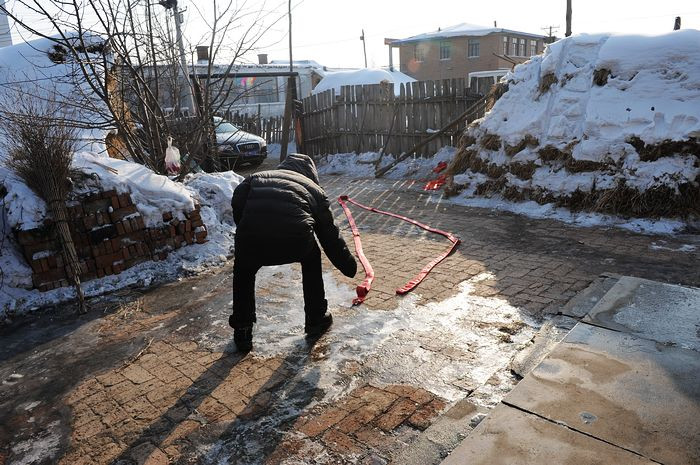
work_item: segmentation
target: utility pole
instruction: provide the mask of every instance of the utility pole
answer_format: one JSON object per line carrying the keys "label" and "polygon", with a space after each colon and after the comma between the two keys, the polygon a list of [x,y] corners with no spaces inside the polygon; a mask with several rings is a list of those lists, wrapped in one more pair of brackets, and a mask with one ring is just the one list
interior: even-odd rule
{"label": "utility pole", "polygon": [[364,61],[365,68],[367,68],[367,63],[366,46],[364,29],[362,29],[362,36],[361,34],[360,39],[363,43]]}
{"label": "utility pole", "polygon": [[[290,76],[287,82],[285,105],[285,109],[283,119],[283,126],[280,155],[280,163],[283,162],[287,155],[289,139],[289,130],[291,123],[293,100],[292,90],[295,88],[295,83],[294,78]],[[289,29],[288,33],[289,39],[289,66],[290,72],[293,72],[292,39],[292,25],[291,4],[291,0],[288,0],[288,7]]]}
{"label": "utility pole", "polygon": [[548,40],[545,41],[545,43],[552,43],[554,38],[553,32],[556,32],[559,28],[559,26],[551,26],[550,24],[550,26],[542,28],[541,29],[548,33]]}
{"label": "utility pole", "polygon": [[384,39],[384,44],[388,46],[389,50],[389,67],[390,71],[394,72],[393,57],[393,47],[392,43],[393,43],[395,39],[387,38]]}
{"label": "utility pole", "polygon": [[168,10],[172,9],[176,32],[176,41],[179,49],[180,65],[183,79],[181,91],[181,96],[189,108],[192,114],[196,114],[196,107],[192,90],[192,86],[190,82],[189,75],[184,47],[181,25],[182,17],[182,13],[179,9],[177,0],[160,0],[159,3]]}
{"label": "utility pole", "polygon": [[572,0],[567,0],[566,19],[566,31],[565,36],[567,37],[571,36],[572,32],[571,28],[572,18]]}
{"label": "utility pole", "polygon": [[291,4],[291,0],[288,0],[288,15],[289,25],[288,29],[289,29],[288,35],[289,41],[289,71],[293,73],[293,66],[292,43],[292,23]]}

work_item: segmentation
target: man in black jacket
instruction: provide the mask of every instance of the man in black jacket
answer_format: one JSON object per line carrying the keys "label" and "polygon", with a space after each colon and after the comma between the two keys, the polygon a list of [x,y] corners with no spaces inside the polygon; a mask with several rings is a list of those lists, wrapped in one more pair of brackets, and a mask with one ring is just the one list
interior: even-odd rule
{"label": "man in black jacket", "polygon": [[318,174],[311,158],[301,154],[291,154],[274,170],[264,171],[253,174],[236,187],[232,199],[233,218],[236,224],[235,253],[233,273],[233,312],[228,322],[234,329],[234,341],[239,351],[249,351],[252,347],[252,327],[255,320],[255,276],[260,267],[300,262],[302,268],[305,320],[305,332],[312,337],[320,335],[332,325],[332,315],[328,313],[322,277],[321,254],[314,233],[331,262],[346,276],[353,277],[357,269],[357,264],[334,222],[328,199],[319,184]]}

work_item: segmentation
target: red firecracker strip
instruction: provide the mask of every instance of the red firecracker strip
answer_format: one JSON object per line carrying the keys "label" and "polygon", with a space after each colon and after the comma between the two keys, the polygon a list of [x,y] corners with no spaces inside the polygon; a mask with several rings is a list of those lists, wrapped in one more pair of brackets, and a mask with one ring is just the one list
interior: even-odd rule
{"label": "red firecracker strip", "polygon": [[[440,189],[447,182],[447,178],[446,174],[440,174],[436,179],[428,181],[425,185],[423,189],[427,191]],[[448,166],[446,162],[442,162],[438,163],[432,172],[438,174],[445,170]]]}
{"label": "red firecracker strip", "polygon": [[442,231],[401,215],[376,209],[359,203],[345,195],[338,197],[338,201],[346,214],[349,223],[351,227],[356,250],[359,259],[365,271],[365,280],[356,288],[357,298],[353,299],[353,305],[359,305],[365,300],[375,276],[373,268],[364,254],[359,232],[357,226],[347,205],[348,202],[366,210],[400,219],[433,233],[439,234],[449,239],[452,244],[448,249],[430,262],[412,279],[396,291],[397,295],[402,295],[414,290],[433,268],[451,254],[455,248],[459,245],[460,239],[448,232]]}
{"label": "red firecracker strip", "polygon": [[423,188],[424,190],[428,191],[433,190],[437,190],[441,188],[447,182],[447,178],[445,174],[441,174],[439,177],[434,180],[431,180],[427,182]]}

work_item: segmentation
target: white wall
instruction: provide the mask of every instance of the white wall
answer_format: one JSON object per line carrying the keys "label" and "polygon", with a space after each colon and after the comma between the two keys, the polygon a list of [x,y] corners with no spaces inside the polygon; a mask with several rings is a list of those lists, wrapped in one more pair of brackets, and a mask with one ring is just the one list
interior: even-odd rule
{"label": "white wall", "polygon": [[[10,33],[9,24],[7,16],[1,13],[0,14],[0,47],[3,47],[12,45],[12,41]],[[5,0],[0,0],[0,6],[5,6]]]}

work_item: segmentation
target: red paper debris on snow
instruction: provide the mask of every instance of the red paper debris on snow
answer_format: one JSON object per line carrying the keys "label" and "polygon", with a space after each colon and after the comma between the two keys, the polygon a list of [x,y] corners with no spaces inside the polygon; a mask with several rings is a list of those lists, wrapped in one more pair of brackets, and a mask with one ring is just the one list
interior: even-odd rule
{"label": "red paper debris on snow", "polygon": [[443,171],[447,168],[448,164],[445,162],[443,161],[439,163],[438,164],[432,171],[437,174]]}
{"label": "red paper debris on snow", "polygon": [[445,174],[441,174],[438,178],[428,181],[425,185],[423,189],[426,190],[437,190],[441,188],[447,181],[447,177]]}

